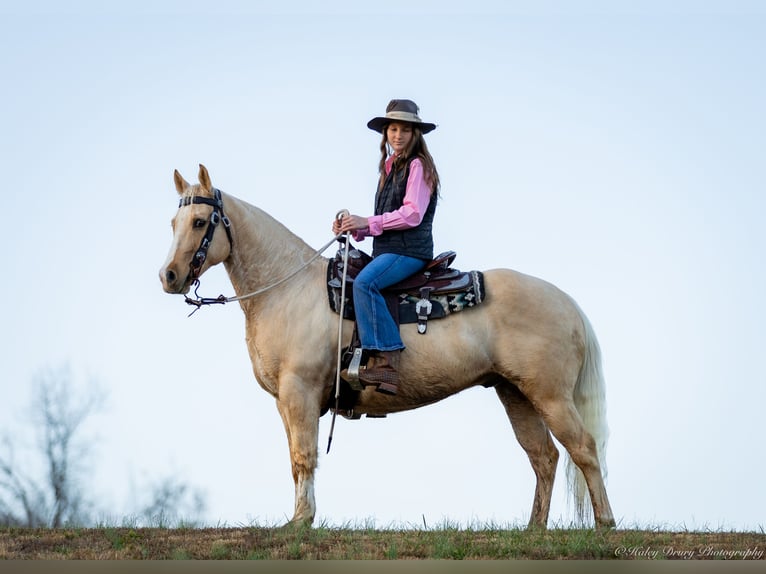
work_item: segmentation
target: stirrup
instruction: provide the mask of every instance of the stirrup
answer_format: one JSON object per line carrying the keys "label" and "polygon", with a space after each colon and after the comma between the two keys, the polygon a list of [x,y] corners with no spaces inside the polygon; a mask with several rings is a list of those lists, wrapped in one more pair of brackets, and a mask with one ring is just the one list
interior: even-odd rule
{"label": "stirrup", "polygon": [[355,348],[348,368],[341,371],[341,376],[349,385],[354,391],[360,391],[364,388],[359,378],[359,373],[363,351],[361,348]]}

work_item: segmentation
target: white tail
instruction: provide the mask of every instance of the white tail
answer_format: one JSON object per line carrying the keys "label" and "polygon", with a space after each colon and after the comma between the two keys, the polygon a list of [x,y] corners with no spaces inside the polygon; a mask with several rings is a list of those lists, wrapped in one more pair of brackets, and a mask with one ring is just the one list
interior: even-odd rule
{"label": "white tail", "polygon": [[[594,439],[602,475],[605,481],[607,476],[606,449],[609,432],[606,417],[606,407],[605,386],[601,363],[601,351],[593,329],[587,317],[578,306],[585,330],[586,352],[574,391],[574,403],[586,429]],[[568,489],[574,508],[576,519],[581,524],[585,524],[592,517],[590,499],[585,477],[567,453],[566,458],[566,472]]]}

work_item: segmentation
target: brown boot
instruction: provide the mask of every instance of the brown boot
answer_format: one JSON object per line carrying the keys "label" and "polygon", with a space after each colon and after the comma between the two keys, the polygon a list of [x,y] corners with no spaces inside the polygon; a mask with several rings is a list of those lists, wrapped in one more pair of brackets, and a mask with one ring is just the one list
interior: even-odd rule
{"label": "brown boot", "polygon": [[377,385],[377,391],[387,394],[396,395],[399,381],[398,367],[399,368],[400,350],[378,352],[370,358],[367,369],[360,370],[359,378],[364,383],[372,385]]}

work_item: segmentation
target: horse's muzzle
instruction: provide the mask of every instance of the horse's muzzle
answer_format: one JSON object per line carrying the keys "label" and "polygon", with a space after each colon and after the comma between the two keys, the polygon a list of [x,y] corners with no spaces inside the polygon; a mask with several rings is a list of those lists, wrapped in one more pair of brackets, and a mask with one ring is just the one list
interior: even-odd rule
{"label": "horse's muzzle", "polygon": [[176,271],[171,267],[167,266],[163,266],[159,273],[160,280],[162,284],[164,291],[171,294],[187,294],[190,288],[190,283],[188,280],[188,276],[184,277],[180,277]]}

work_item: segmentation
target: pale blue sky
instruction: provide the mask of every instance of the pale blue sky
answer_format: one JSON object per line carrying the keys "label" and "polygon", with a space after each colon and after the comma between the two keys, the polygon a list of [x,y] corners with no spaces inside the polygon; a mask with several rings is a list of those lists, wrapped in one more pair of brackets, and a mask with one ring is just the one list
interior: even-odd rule
{"label": "pale blue sky", "polygon": [[[257,387],[245,348],[243,315],[236,305],[202,310],[190,319],[182,298],[163,294],[157,275],[171,242],[170,219],[176,210],[173,169],[194,181],[199,162],[206,165],[216,186],[265,209],[316,248],[330,239],[330,219],[342,207],[363,215],[371,211],[379,137],[364,126],[392,98],[412,98],[439,128],[427,137],[444,185],[435,228],[436,250],[455,249],[460,269],[508,267],[552,281],[576,299],[593,322],[604,356],[610,428],[608,491],[618,523],[672,527],[755,529],[764,525],[763,409],[766,385],[763,363],[766,278],[763,267],[766,127],[766,8],[759,2],[388,2],[385,8],[360,8],[353,2],[285,2],[274,8],[259,2],[160,3],[34,2],[0,4],[0,152],[4,189],[5,261],[0,296],[4,304],[0,349],[0,428],[21,427],[31,379],[41,368],[69,363],[80,378],[96,377],[109,391],[110,408],[92,427],[98,463],[93,489],[118,513],[130,504],[130,480],[170,472],[207,491],[210,523],[280,522],[292,514],[293,490],[284,431],[272,398]],[[527,523],[534,487],[532,472],[494,393],[480,387],[433,406],[379,420],[339,421],[331,455],[323,455],[330,417],[322,418],[317,492],[318,518],[334,524],[372,519],[376,524],[458,522]],[[223,268],[203,277],[203,295],[232,294]],[[550,522],[569,521],[560,470]],[[372,488],[376,480],[403,490]]]}

